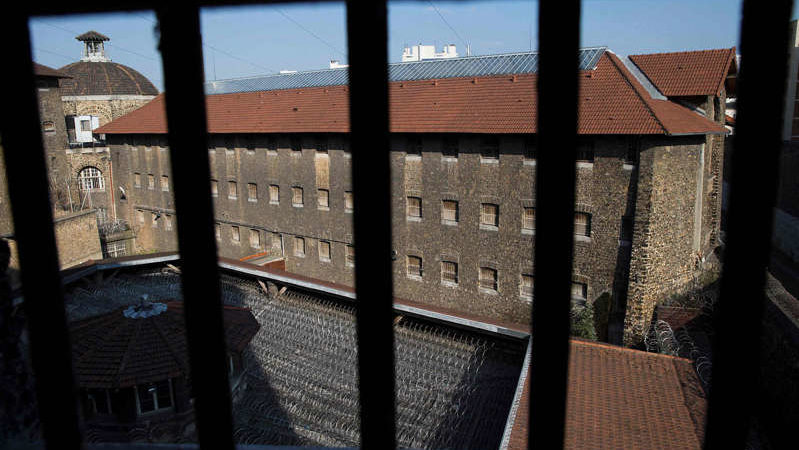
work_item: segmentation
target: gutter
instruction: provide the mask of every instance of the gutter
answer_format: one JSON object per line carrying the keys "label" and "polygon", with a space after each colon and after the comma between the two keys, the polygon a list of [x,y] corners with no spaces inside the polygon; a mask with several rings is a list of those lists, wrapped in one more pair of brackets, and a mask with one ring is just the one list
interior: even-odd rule
{"label": "gutter", "polygon": [[532,339],[529,339],[527,344],[524,362],[523,363],[513,400],[505,426],[502,440],[500,446],[500,450],[507,450],[520,404],[524,388],[529,372],[529,368],[531,360],[532,344]]}

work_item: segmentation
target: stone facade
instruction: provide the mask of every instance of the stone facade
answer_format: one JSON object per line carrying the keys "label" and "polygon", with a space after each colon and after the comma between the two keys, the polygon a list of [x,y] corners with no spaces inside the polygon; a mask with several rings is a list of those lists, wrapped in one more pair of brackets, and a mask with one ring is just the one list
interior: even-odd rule
{"label": "stone facade", "polygon": [[[391,146],[395,296],[502,320],[529,322],[532,299],[523,292],[522,275],[533,275],[534,229],[523,229],[523,209],[534,208],[536,163],[530,137],[519,135],[499,135],[497,159],[480,154],[490,136],[478,135],[394,134]],[[578,162],[576,211],[590,217],[584,232],[574,236],[574,299],[592,301],[604,293],[613,295],[616,309],[624,309],[628,273],[632,270],[626,328],[637,334],[647,323],[656,302],[693,273],[697,244],[708,241],[713,222],[700,220],[709,194],[699,181],[706,137],[590,136],[581,143],[582,161]],[[266,252],[284,256],[287,271],[338,283],[353,284],[354,271],[346,253],[352,242],[352,213],[346,205],[351,186],[351,159],[346,134],[302,135],[212,135],[209,154],[220,256],[236,258]],[[164,136],[113,135],[109,141],[115,169],[114,182],[129,194],[116,202],[119,216],[134,225],[137,251],[176,250],[176,229],[169,157]],[[481,223],[481,204],[498,205],[498,226]],[[442,261],[457,263],[457,282],[442,281]],[[496,270],[496,289],[479,283],[481,268]],[[443,201],[458,202],[456,220],[445,220],[442,210]],[[457,138],[457,157],[443,154],[443,145]],[[409,213],[409,197],[420,199],[421,211]],[[277,186],[277,198],[270,201],[270,186]],[[415,262],[421,261],[421,271],[409,264],[409,257]]]}
{"label": "stone facade", "polygon": [[67,268],[89,260],[102,260],[102,255],[95,210],[85,210],[76,213],[68,214],[55,218],[54,223],[56,241],[58,249],[60,268]]}
{"label": "stone facade", "polygon": [[71,116],[82,116],[87,115],[94,116],[99,118],[99,125],[102,126],[111,121],[135,110],[152,100],[156,96],[113,95],[107,96],[85,96],[81,97],[75,96],[62,96],[64,114]]}

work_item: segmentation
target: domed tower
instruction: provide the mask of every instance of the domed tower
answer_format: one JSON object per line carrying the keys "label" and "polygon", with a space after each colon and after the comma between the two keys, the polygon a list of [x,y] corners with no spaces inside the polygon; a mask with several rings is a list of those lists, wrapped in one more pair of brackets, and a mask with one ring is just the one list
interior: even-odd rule
{"label": "domed tower", "polygon": [[62,82],[61,88],[64,111],[67,117],[67,125],[70,141],[74,143],[92,142],[92,130],[136,109],[153,99],[159,93],[155,86],[144,76],[133,68],[113,62],[107,55],[103,44],[111,38],[92,30],[75,37],[83,44],[81,60],[62,67],[60,71],[72,77]]}

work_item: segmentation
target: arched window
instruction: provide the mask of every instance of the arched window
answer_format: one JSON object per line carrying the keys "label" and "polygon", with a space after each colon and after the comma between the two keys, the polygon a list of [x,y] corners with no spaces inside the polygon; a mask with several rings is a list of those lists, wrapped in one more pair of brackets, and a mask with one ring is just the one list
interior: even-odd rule
{"label": "arched window", "polygon": [[99,169],[89,166],[91,167],[86,167],[81,170],[78,175],[79,186],[82,191],[93,191],[104,190],[104,179],[102,173]]}

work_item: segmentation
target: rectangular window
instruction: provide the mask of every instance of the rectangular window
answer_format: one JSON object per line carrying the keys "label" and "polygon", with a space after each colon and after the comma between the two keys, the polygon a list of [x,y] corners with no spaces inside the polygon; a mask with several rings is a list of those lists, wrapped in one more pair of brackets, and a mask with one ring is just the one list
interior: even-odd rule
{"label": "rectangular window", "polygon": [[139,410],[139,414],[143,414],[155,411],[161,409],[170,408],[172,404],[171,388],[169,379],[157,382],[146,384],[137,385],[136,388]]}
{"label": "rectangular window", "polygon": [[410,256],[410,255],[406,257],[406,263],[407,273],[408,277],[417,278],[422,278],[422,258],[415,256]]}
{"label": "rectangular window", "polygon": [[155,190],[155,179],[153,174],[148,174],[148,189],[151,190]]}
{"label": "rectangular window", "polygon": [[489,290],[493,291],[497,291],[497,270],[491,268],[485,267],[481,267],[479,274],[479,284],[480,288]]}
{"label": "rectangular window", "polygon": [[297,156],[301,156],[302,148],[301,138],[298,136],[292,136],[290,139],[290,146],[292,153],[292,155]]}
{"label": "rectangular window", "polygon": [[168,230],[172,230],[172,216],[167,214],[167,215],[164,216],[165,225],[165,229]]}
{"label": "rectangular window", "polygon": [[354,246],[350,245],[347,245],[346,248],[345,260],[347,265],[352,266],[354,266],[355,262],[355,255]]}
{"label": "rectangular window", "polygon": [[231,240],[235,243],[239,243],[240,241],[240,230],[238,226],[232,226],[231,229]]}
{"label": "rectangular window", "polygon": [[257,185],[254,183],[249,183],[247,184],[248,192],[248,201],[251,202],[257,202],[258,198],[257,191]]}
{"label": "rectangular window", "polygon": [[409,136],[406,143],[407,147],[406,150],[407,156],[421,156],[422,152],[422,141],[421,137],[417,136]]}
{"label": "rectangular window", "polygon": [[344,195],[345,203],[345,212],[352,212],[354,208],[353,192],[349,191],[345,191]]}
{"label": "rectangular window", "polygon": [[139,188],[141,187],[141,174],[139,173],[134,173],[134,187]]}
{"label": "rectangular window", "polygon": [[84,131],[82,132],[92,131],[91,126],[91,121],[89,120],[82,120],[80,121],[81,131]]}
{"label": "rectangular window", "polygon": [[169,192],[169,183],[168,176],[164,175],[162,175],[161,180],[161,190],[165,192]]}
{"label": "rectangular window", "polygon": [[304,257],[305,255],[305,239],[301,237],[295,237],[294,240],[294,255],[300,257]]}
{"label": "rectangular window", "polygon": [[449,223],[457,223],[459,219],[458,201],[444,200],[442,203],[442,221]]}
{"label": "rectangular window", "polygon": [[54,122],[52,121],[43,121],[42,124],[42,131],[45,132],[54,132],[56,131]]}
{"label": "rectangular window", "polygon": [[329,209],[329,191],[325,189],[318,189],[317,195],[318,207],[321,209]]}
{"label": "rectangular window", "polygon": [[217,197],[218,195],[218,181],[213,179],[211,181],[211,194],[213,197]]}
{"label": "rectangular window", "polygon": [[535,160],[537,157],[537,152],[536,143],[535,139],[531,137],[524,138],[524,160]]}
{"label": "rectangular window", "polygon": [[488,137],[483,139],[480,149],[481,155],[481,159],[488,160],[495,160],[499,158],[499,142],[498,138],[494,137]]}
{"label": "rectangular window", "polygon": [[231,199],[237,199],[237,182],[235,181],[229,181],[228,184],[228,198]]}
{"label": "rectangular window", "polygon": [[250,247],[255,248],[257,248],[256,249],[261,247],[260,233],[258,230],[250,229],[249,232],[249,241]]}
{"label": "rectangular window", "polygon": [[215,226],[215,236],[218,241],[221,241],[221,225],[218,223],[216,223]]}
{"label": "rectangular window", "polygon": [[459,151],[459,141],[457,136],[445,136],[442,140],[442,156],[449,158],[457,158]]}
{"label": "rectangular window", "polygon": [[591,226],[591,215],[587,213],[581,212],[575,212],[574,233],[579,236],[590,236]]}
{"label": "rectangular window", "polygon": [[535,231],[535,208],[531,207],[524,207],[522,217],[522,229],[526,231]]}
{"label": "rectangular window", "polygon": [[303,205],[303,188],[294,186],[292,189],[292,202],[293,206],[298,207],[302,207]]}
{"label": "rectangular window", "polygon": [[277,185],[270,185],[269,189],[270,203],[271,204],[279,204],[279,186]]}
{"label": "rectangular window", "polygon": [[441,279],[443,283],[452,284],[458,284],[458,265],[456,262],[448,261],[442,261],[441,266]]}
{"label": "rectangular window", "polygon": [[579,300],[585,300],[587,296],[587,284],[583,283],[573,282],[571,285],[571,295],[572,299]]}
{"label": "rectangular window", "polygon": [[521,274],[520,292],[520,296],[528,299],[532,299],[533,295],[534,285],[534,280],[532,275],[528,274]]}
{"label": "rectangular window", "polygon": [[151,224],[152,228],[157,228],[158,226],[158,221],[160,217],[160,214],[154,212],[152,213],[151,214]]}
{"label": "rectangular window", "polygon": [[492,227],[498,227],[498,205],[494,204],[486,203],[482,203],[481,206],[480,224]]}
{"label": "rectangular window", "polygon": [[422,216],[422,203],[421,198],[417,197],[407,197],[407,217],[412,218],[416,218],[420,219]]}
{"label": "rectangular window", "polygon": [[322,261],[330,261],[330,242],[326,241],[321,241],[320,239],[319,244],[319,259]]}

